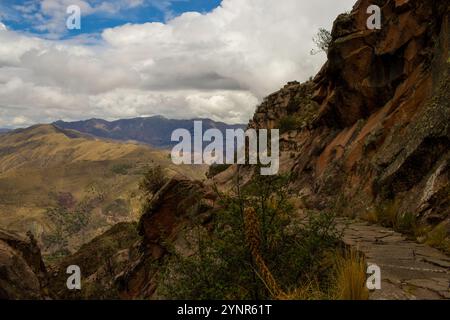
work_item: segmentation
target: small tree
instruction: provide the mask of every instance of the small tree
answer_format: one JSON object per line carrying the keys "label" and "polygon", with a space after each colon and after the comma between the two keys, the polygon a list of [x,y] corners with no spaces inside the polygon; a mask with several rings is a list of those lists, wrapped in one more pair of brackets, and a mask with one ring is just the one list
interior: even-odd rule
{"label": "small tree", "polygon": [[160,190],[164,185],[167,181],[167,177],[162,167],[158,165],[159,166],[153,166],[148,169],[144,174],[142,179],[140,183],[140,189],[147,194],[154,194]]}
{"label": "small tree", "polygon": [[315,55],[321,52],[322,51],[326,53],[328,53],[329,48],[332,41],[332,37],[331,32],[323,28],[319,28],[319,30],[316,36],[314,38],[313,36],[313,41],[316,45],[318,49],[315,49],[311,50],[311,55]]}

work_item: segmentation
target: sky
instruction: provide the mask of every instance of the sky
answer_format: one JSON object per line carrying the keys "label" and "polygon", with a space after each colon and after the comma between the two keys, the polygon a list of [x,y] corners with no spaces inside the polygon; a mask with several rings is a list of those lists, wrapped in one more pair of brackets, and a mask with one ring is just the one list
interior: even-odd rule
{"label": "sky", "polygon": [[[248,123],[261,99],[293,80],[304,81],[316,74],[326,60],[325,54],[310,55],[314,45],[312,39],[321,26],[330,30],[336,15],[351,10],[355,0],[110,0],[0,0],[0,128],[23,127],[38,123],[49,123],[60,119],[70,121],[94,118],[115,119],[157,115],[179,119],[203,117],[230,123]],[[67,8],[72,5],[79,6],[81,14],[81,29],[68,31],[66,24],[68,17]]]}

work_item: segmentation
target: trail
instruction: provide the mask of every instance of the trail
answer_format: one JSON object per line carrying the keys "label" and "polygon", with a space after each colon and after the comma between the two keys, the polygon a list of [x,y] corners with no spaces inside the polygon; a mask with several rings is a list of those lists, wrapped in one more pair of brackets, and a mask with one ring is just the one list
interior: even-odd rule
{"label": "trail", "polygon": [[[369,264],[375,264],[381,268],[381,290],[377,290],[371,293],[370,298],[375,300],[390,299],[412,300],[417,299],[450,299],[450,257],[434,248],[408,240],[402,235],[392,230],[376,225],[355,221],[357,222],[349,222],[344,232],[344,242],[348,245],[355,247],[364,254]],[[341,226],[345,222],[340,221]]]}

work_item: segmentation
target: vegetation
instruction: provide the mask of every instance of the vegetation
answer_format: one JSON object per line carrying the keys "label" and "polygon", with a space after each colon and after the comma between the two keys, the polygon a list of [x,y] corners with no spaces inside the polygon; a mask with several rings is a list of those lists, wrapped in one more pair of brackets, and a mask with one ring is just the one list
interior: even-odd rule
{"label": "vegetation", "polygon": [[415,215],[411,213],[400,213],[397,201],[388,201],[378,206],[373,210],[368,212],[363,218],[368,221],[372,223],[377,223],[385,227],[391,228],[398,232],[410,235],[416,237],[420,236],[422,228],[420,226]]}
{"label": "vegetation", "polygon": [[111,171],[115,174],[123,175],[127,175],[130,169],[134,168],[133,167],[131,164],[127,164],[126,163],[122,164],[117,164],[112,166]]}
{"label": "vegetation", "polygon": [[301,125],[297,118],[296,117],[291,115],[292,116],[286,116],[282,117],[279,121],[279,125],[280,133],[285,133],[291,131],[300,129]]}
{"label": "vegetation", "polygon": [[213,164],[209,167],[209,171],[207,173],[207,178],[211,178],[215,176],[228,169],[231,166],[228,164]]}
{"label": "vegetation", "polygon": [[140,183],[140,189],[147,194],[154,194],[162,188],[168,180],[167,176],[161,166],[157,165],[158,166],[151,166],[144,174],[142,179]]}
{"label": "vegetation", "polygon": [[337,253],[335,259],[335,272],[336,276],[335,285],[335,298],[343,300],[368,300],[368,290],[366,286],[366,264],[363,258],[355,250],[349,250],[342,253]]}
{"label": "vegetation", "polygon": [[318,48],[314,50],[311,50],[311,54],[314,55],[319,53],[322,52],[328,53],[329,48],[332,40],[332,37],[331,32],[323,28],[319,28],[319,30],[315,37],[314,36],[313,41],[317,47]]}
{"label": "vegetation", "polygon": [[445,223],[440,224],[434,228],[418,221],[417,217],[412,213],[408,212],[401,214],[396,201],[389,201],[384,204],[378,206],[373,210],[368,212],[363,216],[363,219],[371,223],[377,223],[385,227],[391,228],[416,240],[423,242],[448,254],[450,253],[450,240],[448,234],[447,227]]}
{"label": "vegetation", "polygon": [[[173,248],[169,249],[173,254],[161,278],[160,290],[162,296],[173,299],[296,299],[333,298],[338,294],[345,298],[364,297],[362,291],[361,272],[362,261],[353,259],[348,262],[347,256],[342,258],[338,269],[332,268],[336,260],[330,259],[337,251],[340,243],[341,233],[337,231],[334,214],[326,213],[308,212],[304,220],[295,215],[292,206],[288,200],[288,176],[258,176],[244,188],[237,182],[235,192],[231,195],[219,194],[222,209],[215,214],[211,231],[197,223],[193,233],[193,239],[189,244],[193,254],[187,257],[181,255]],[[351,287],[337,290],[348,278],[351,282]]]}
{"label": "vegetation", "polygon": [[445,252],[446,254],[450,254],[450,239],[447,231],[448,227],[445,223],[441,223],[426,235],[426,244],[427,244]]}

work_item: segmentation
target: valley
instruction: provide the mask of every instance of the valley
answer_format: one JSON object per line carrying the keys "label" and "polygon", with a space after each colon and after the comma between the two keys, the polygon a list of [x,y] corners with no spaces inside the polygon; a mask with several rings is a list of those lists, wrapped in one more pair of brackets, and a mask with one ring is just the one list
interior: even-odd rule
{"label": "valley", "polygon": [[145,170],[151,166],[163,166],[169,175],[182,174],[199,179],[204,178],[205,166],[173,166],[169,157],[169,151],[159,150],[135,143],[124,143],[100,140],[74,131],[60,129],[52,125],[40,125],[25,129],[20,129],[0,137],[0,227],[22,233],[31,231],[39,241],[45,255],[55,256],[68,254],[75,251],[83,244],[120,222],[135,221],[139,218],[143,196],[139,188],[139,183]]}
{"label": "valley", "polygon": [[[450,295],[450,6],[447,0],[377,0],[383,19],[382,29],[367,29],[367,8],[372,5],[370,0],[356,1],[352,10],[339,15],[335,20],[326,45],[327,61],[316,75],[303,82],[291,81],[261,100],[247,126],[253,133],[276,129],[279,146],[271,148],[278,174],[262,175],[263,161],[206,165],[175,165],[169,149],[177,143],[169,140],[173,130],[182,128],[190,149],[191,134],[195,129],[195,120],[169,120],[160,116],[110,121],[100,119],[37,125],[0,134],[0,299],[127,300],[429,300],[449,300]],[[80,291],[67,288],[68,266],[78,266],[82,274]],[[228,129],[240,129],[243,125],[230,125],[205,119],[204,129],[219,129],[218,138]],[[187,304],[181,314],[210,314],[210,309],[189,309]],[[234,311],[248,312],[243,305]],[[198,149],[206,142],[199,139]]]}

